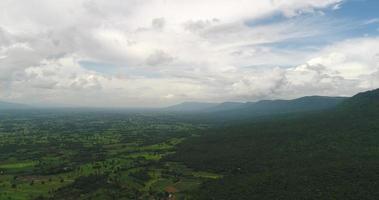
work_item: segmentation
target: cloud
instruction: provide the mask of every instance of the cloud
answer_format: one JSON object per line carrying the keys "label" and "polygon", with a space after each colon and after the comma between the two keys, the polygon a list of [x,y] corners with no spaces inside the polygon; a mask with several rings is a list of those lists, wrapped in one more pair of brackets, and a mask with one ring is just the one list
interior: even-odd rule
{"label": "cloud", "polygon": [[162,65],[171,63],[174,59],[175,58],[165,52],[161,50],[157,50],[147,58],[147,64],[150,65],[154,66],[158,65]]}
{"label": "cloud", "polygon": [[164,18],[156,18],[152,20],[152,27],[156,29],[160,30],[164,28],[166,22]]}
{"label": "cloud", "polygon": [[286,69],[285,75],[287,82],[285,85],[286,89],[280,92],[286,94],[290,97],[315,94],[324,95],[352,95],[360,91],[379,87],[378,82],[379,76],[377,76],[379,69],[379,58],[377,55],[379,51],[379,38],[357,38],[335,43],[313,54],[318,55],[310,59],[304,64]]}
{"label": "cloud", "polygon": [[[312,94],[339,95],[350,95],[357,91],[378,86],[378,38],[360,38],[331,43],[326,47],[309,48],[308,50],[276,47],[275,44],[294,40],[316,38],[329,32],[334,33],[340,31],[340,26],[336,21],[325,18],[320,19],[319,11],[335,8],[344,1],[338,0],[266,0],[262,1],[192,0],[69,0],[58,3],[46,0],[16,1],[0,1],[0,85],[0,98],[11,100],[101,106],[160,106],[189,100],[218,101],[235,100],[252,101],[264,98],[288,98]],[[249,21],[263,19],[279,13],[284,19],[276,22],[251,25]],[[83,61],[90,63],[107,63],[90,68],[83,65]]]}
{"label": "cloud", "polygon": [[379,23],[379,18],[373,18],[371,19],[367,20],[363,23],[366,25]]}
{"label": "cloud", "polygon": [[183,24],[185,29],[192,32],[197,33],[203,30],[212,26],[213,25],[218,23],[219,21],[219,20],[215,18],[211,20],[203,20],[191,21],[193,20],[188,21]]}

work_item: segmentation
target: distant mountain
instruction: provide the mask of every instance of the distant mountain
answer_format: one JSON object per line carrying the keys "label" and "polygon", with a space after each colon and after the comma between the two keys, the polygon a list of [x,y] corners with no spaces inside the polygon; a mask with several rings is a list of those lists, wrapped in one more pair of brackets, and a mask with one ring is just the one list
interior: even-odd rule
{"label": "distant mountain", "polygon": [[306,96],[308,97],[303,97],[291,100],[265,100],[254,103],[248,104],[245,109],[252,111],[256,113],[265,114],[279,113],[300,112],[319,110],[328,109],[334,107],[348,98],[342,97],[335,97],[313,96]]}
{"label": "distant mountain", "polygon": [[197,112],[207,110],[218,105],[217,103],[212,103],[194,102],[183,102],[183,103],[176,105],[171,106],[163,109],[166,111],[181,112]]}
{"label": "distant mountain", "polygon": [[342,97],[335,97],[313,96],[308,96],[296,99],[290,100],[264,100],[256,102],[249,102],[239,106],[236,106],[235,109],[224,110],[212,111],[212,114],[218,118],[238,120],[241,119],[255,117],[271,116],[273,115],[294,113],[309,112],[325,110],[330,109],[335,107],[348,98]]}
{"label": "distant mountain", "polygon": [[228,111],[238,109],[240,109],[246,106],[246,103],[236,102],[225,102],[223,103],[217,104],[217,105],[210,108],[205,111],[209,112],[213,112]]}
{"label": "distant mountain", "polygon": [[296,99],[290,100],[264,100],[256,102],[251,102],[243,103],[237,102],[211,103],[189,102],[184,103],[169,107],[165,109],[166,111],[185,112],[195,112],[199,114],[206,115],[207,117],[211,116],[213,118],[229,119],[236,120],[253,117],[267,116],[280,114],[293,113],[317,111],[329,109],[335,107],[342,102],[348,98],[342,97],[335,97],[313,96],[308,96]]}
{"label": "distant mountain", "polygon": [[22,109],[26,109],[31,107],[29,106],[24,104],[12,103],[8,102],[0,101],[0,110],[7,110]]}

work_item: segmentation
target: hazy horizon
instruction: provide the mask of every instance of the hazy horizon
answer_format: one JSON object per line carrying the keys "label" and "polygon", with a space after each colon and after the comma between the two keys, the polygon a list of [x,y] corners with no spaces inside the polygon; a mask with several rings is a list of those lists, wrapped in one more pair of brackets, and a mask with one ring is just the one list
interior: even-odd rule
{"label": "hazy horizon", "polygon": [[162,107],[185,102],[194,102],[256,101],[264,99],[292,99],[304,96],[351,96],[359,92],[379,88],[379,2],[375,0],[253,0],[249,1],[241,0],[230,1],[222,0],[73,0],[58,1],[38,0],[23,1],[18,0],[0,1],[0,100],[35,105],[64,105],[86,107]]}
{"label": "hazy horizon", "polygon": [[[353,96],[327,96],[311,95],[309,96],[303,96],[294,98],[280,99],[282,98],[264,99],[258,99],[254,101],[197,101],[186,101],[178,102],[171,104],[167,105],[149,106],[123,106],[101,105],[87,105],[53,104],[55,103],[50,104],[36,103],[30,104],[22,102],[18,102],[4,101],[0,98],[0,103],[18,104],[21,106],[26,106],[32,109],[66,109],[64,108],[71,109],[76,109],[74,108],[83,109],[116,109],[145,110],[143,109],[150,110],[158,110],[172,107],[179,106],[183,104],[209,104],[220,105],[224,103],[238,103],[242,104],[249,103],[257,103],[263,101],[273,101],[282,100],[289,101],[303,98],[312,97],[320,97],[343,98],[349,98]],[[358,93],[364,92],[368,92],[366,91],[362,91]],[[195,106],[197,105],[192,105]]]}

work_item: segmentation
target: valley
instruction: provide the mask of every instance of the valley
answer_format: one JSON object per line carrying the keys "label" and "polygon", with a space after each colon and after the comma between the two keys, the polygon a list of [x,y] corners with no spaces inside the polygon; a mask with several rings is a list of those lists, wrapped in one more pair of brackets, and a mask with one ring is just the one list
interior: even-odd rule
{"label": "valley", "polygon": [[219,200],[240,199],[375,199],[378,194],[379,136],[379,89],[358,94],[350,98],[339,99],[337,103],[328,98],[310,97],[299,100],[265,102],[271,105],[266,107],[262,106],[243,109],[228,106],[231,110],[222,109],[218,112],[166,111],[168,110],[141,111],[96,109],[45,109],[3,110],[0,115],[0,199],[9,200],[64,200],[143,199],[215,199]]}

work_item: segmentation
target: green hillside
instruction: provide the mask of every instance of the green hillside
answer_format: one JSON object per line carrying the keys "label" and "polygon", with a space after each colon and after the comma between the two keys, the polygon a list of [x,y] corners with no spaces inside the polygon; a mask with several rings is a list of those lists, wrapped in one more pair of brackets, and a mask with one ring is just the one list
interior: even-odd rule
{"label": "green hillside", "polygon": [[379,105],[379,89],[374,90],[360,93],[347,100],[340,105],[338,109],[342,111],[345,111],[345,113],[354,114],[359,114],[364,117],[365,116],[376,116],[378,115]]}
{"label": "green hillside", "polygon": [[201,189],[195,193],[195,199],[247,199],[339,199],[376,199],[379,194],[379,145],[379,99],[378,90],[356,95],[344,102],[335,109],[316,114],[300,117],[237,125],[226,128],[213,130],[203,136],[189,139],[178,147],[176,154],[168,158],[175,161],[181,162],[194,169],[210,171],[223,174],[223,179],[210,181],[202,185]]}

